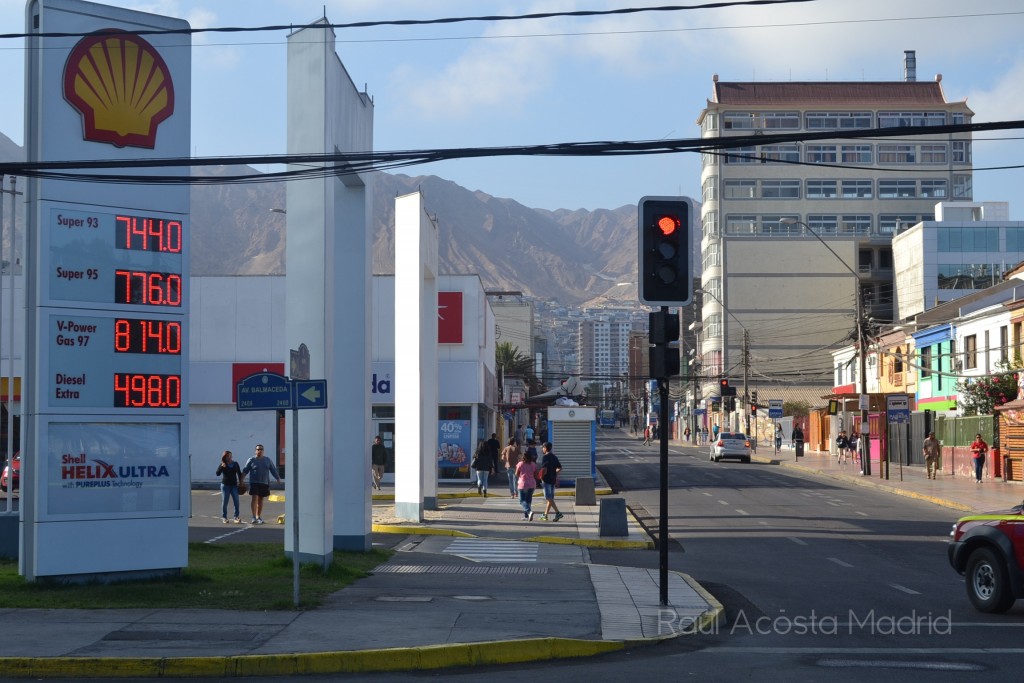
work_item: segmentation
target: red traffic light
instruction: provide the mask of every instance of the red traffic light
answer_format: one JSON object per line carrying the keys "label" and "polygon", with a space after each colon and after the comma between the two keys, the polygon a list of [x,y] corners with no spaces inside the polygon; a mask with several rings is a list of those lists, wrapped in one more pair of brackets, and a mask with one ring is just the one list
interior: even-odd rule
{"label": "red traffic light", "polygon": [[663,215],[656,220],[656,225],[663,235],[666,236],[672,235],[675,231],[681,227],[681,221],[678,217],[670,215]]}

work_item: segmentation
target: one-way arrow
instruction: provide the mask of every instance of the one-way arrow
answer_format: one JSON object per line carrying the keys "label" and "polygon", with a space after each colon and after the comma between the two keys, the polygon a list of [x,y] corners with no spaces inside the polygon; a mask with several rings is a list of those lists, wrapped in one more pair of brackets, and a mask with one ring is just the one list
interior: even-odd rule
{"label": "one-way arrow", "polygon": [[317,403],[321,395],[321,393],[316,386],[311,386],[305,391],[300,395],[310,403]]}

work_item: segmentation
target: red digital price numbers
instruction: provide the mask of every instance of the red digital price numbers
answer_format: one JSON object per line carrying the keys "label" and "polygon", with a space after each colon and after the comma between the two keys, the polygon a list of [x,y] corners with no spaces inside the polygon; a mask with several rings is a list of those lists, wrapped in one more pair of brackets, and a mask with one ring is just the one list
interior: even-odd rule
{"label": "red digital price numbers", "polygon": [[136,250],[169,253],[181,253],[183,241],[182,236],[182,221],[148,217],[119,215],[115,217],[116,223],[116,248],[127,250]]}
{"label": "red digital price numbers", "polygon": [[133,304],[180,307],[182,300],[182,279],[180,274],[145,271],[115,270],[115,283],[114,302],[120,304]]}
{"label": "red digital price numbers", "polygon": [[180,321],[173,321],[138,319],[114,319],[114,348],[117,353],[154,354],[181,355],[181,340],[182,334]]}
{"label": "red digital price numbers", "polygon": [[125,408],[177,408],[181,406],[181,375],[171,374],[114,373],[114,407]]}

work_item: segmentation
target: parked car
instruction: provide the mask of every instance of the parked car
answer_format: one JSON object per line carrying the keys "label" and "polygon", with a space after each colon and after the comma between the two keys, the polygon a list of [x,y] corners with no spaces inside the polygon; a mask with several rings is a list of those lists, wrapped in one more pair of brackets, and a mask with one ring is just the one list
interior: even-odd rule
{"label": "parked car", "polygon": [[956,571],[965,577],[967,597],[978,611],[988,613],[1003,613],[1011,608],[1016,599],[1024,598],[1024,503],[1009,510],[963,517],[954,524],[948,549],[949,562]]}
{"label": "parked car", "polygon": [[20,483],[20,453],[15,453],[13,460],[13,476],[11,472],[12,467],[11,463],[6,464],[0,474],[0,491],[6,492],[8,489],[8,480],[12,480],[11,485],[13,490],[18,490]]}
{"label": "parked car", "polygon": [[742,433],[722,432],[711,444],[709,457],[711,461],[717,462],[723,458],[737,458],[748,464],[751,460],[751,444],[748,436]]}

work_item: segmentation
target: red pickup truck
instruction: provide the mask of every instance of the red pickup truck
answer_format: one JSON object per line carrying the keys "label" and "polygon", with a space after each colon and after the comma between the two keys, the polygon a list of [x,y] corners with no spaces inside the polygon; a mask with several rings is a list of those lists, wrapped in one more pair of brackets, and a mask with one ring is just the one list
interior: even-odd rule
{"label": "red pickup truck", "polygon": [[948,549],[948,558],[953,568],[965,578],[967,596],[978,612],[999,613],[1008,611],[1017,599],[1024,598],[1024,503],[1009,510],[963,517],[954,524]]}

